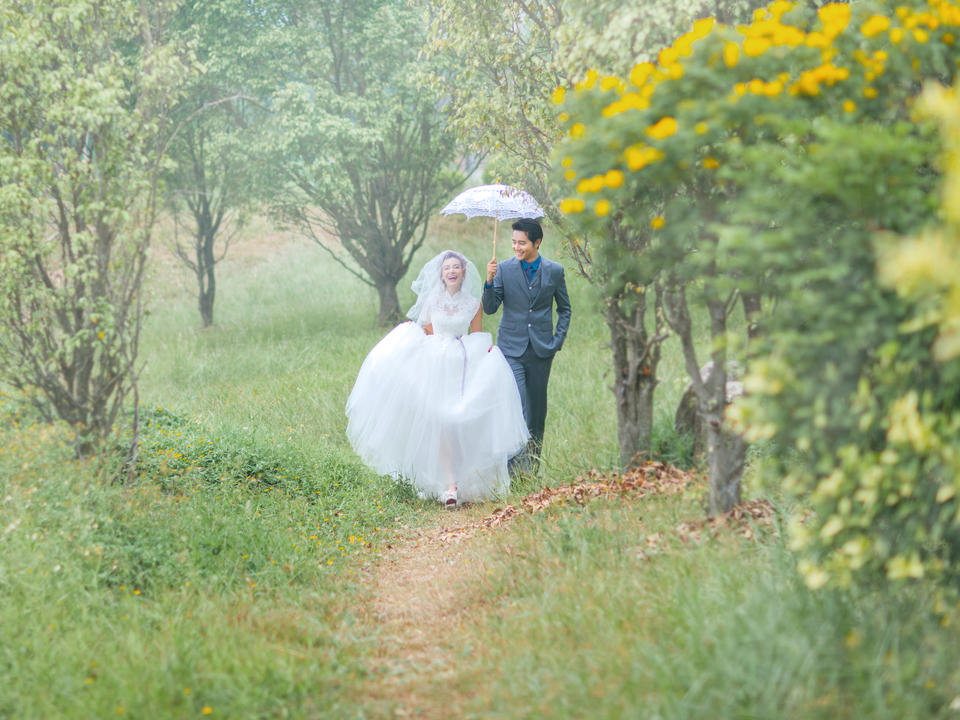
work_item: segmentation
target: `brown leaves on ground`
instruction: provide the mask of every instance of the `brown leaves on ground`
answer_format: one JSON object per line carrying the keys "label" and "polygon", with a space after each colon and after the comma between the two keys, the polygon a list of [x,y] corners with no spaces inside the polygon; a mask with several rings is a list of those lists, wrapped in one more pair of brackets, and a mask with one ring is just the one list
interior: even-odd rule
{"label": "brown leaves on ground", "polygon": [[650,462],[624,473],[603,474],[595,470],[579,477],[572,484],[555,487],[545,487],[539,491],[495,510],[486,517],[455,527],[444,528],[428,539],[442,542],[459,541],[496,527],[523,516],[539,512],[557,503],[583,505],[598,498],[615,497],[623,499],[638,500],[650,495],[669,495],[678,494],[697,481],[696,475],[660,462]]}
{"label": "brown leaves on ground", "polygon": [[729,513],[692,522],[682,522],[676,526],[675,531],[682,539],[693,542],[700,542],[705,534],[715,536],[721,529],[725,529],[745,539],[754,539],[759,528],[775,532],[774,518],[775,510],[771,503],[763,499],[757,499],[738,505]]}
{"label": "brown leaves on ground", "polygon": [[[595,470],[577,478],[572,484],[555,487],[545,487],[538,492],[496,509],[485,517],[465,523],[447,526],[419,538],[419,542],[458,542],[525,516],[540,512],[555,504],[574,504],[582,506],[595,499],[615,497],[621,500],[634,501],[653,495],[673,495],[681,493],[691,487],[702,486],[702,479],[693,473],[684,471],[661,462],[648,462],[627,472],[604,474]],[[768,501],[760,499],[738,505],[730,514],[679,523],[671,533],[685,542],[700,542],[706,536],[713,537],[723,528],[745,539],[753,539],[760,528],[774,530],[774,508]],[[657,550],[665,534],[659,532],[646,536],[646,545],[652,552]]]}

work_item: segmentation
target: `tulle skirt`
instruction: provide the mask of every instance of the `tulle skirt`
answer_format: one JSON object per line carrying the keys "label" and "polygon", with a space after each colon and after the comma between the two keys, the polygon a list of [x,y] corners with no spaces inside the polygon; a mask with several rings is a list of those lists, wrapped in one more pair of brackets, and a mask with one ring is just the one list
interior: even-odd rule
{"label": "tulle skirt", "polygon": [[364,361],[346,407],[348,419],[347,436],[358,455],[375,471],[411,481],[422,497],[439,497],[453,481],[460,501],[476,501],[495,497],[510,488],[506,461],[522,449],[529,436],[522,412],[520,397],[512,371],[489,333],[474,333],[458,338],[426,334],[416,323],[400,323],[375,346]]}

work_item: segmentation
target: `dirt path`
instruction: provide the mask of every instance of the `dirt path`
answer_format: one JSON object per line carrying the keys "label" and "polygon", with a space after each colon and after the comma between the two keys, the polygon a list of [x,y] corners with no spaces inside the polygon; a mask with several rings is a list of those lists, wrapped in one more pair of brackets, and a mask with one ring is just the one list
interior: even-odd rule
{"label": "dirt path", "polygon": [[690,475],[656,462],[630,473],[613,477],[588,476],[571,485],[545,489],[507,505],[482,505],[439,514],[434,522],[424,527],[407,529],[387,550],[374,569],[368,583],[369,599],[365,614],[377,646],[369,667],[370,675],[364,703],[373,717],[449,718],[458,716],[462,697],[457,686],[457,653],[465,650],[463,642],[458,642],[460,630],[468,620],[466,608],[470,608],[470,623],[482,614],[483,546],[475,538],[557,503],[584,504],[595,498],[613,495],[635,501],[651,493],[670,494],[681,491],[690,481]]}
{"label": "dirt path", "polygon": [[465,528],[480,517],[483,509],[466,509],[441,514],[433,524],[400,538],[379,562],[373,577],[368,615],[378,634],[378,645],[370,669],[370,687],[365,701],[378,717],[442,718],[457,715],[450,704],[457,701],[454,689],[457,633],[465,619],[464,580],[477,556],[477,550]]}

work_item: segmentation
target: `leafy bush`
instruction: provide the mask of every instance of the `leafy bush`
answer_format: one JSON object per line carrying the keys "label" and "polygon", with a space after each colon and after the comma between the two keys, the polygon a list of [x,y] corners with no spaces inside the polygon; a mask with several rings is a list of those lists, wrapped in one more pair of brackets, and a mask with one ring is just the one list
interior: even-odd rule
{"label": "leafy bush", "polygon": [[[931,347],[938,330],[924,316],[922,298],[898,293],[876,273],[883,234],[914,234],[935,221],[939,142],[930,125],[912,116],[913,101],[924,80],[951,80],[957,67],[960,4],[937,0],[933,2],[830,4],[819,9],[777,1],[736,30],[704,19],[660,53],[658,65],[638,64],[627,78],[588,76],[571,94],[558,91],[568,130],[560,161],[572,192],[562,207],[586,229],[601,227],[610,218],[652,231],[651,248],[633,259],[622,247],[623,266],[639,286],[653,271],[684,300],[687,289],[711,310],[714,363],[743,344],[722,322],[737,295],[761,293],[770,300],[749,347],[748,398],[725,419],[751,439],[769,438],[771,465],[814,510],[793,523],[793,547],[806,553],[801,569],[811,587],[873,576],[878,569],[894,580],[949,569],[957,550],[954,441],[960,386],[956,361],[938,362]],[[683,323],[672,323],[683,338]]]}

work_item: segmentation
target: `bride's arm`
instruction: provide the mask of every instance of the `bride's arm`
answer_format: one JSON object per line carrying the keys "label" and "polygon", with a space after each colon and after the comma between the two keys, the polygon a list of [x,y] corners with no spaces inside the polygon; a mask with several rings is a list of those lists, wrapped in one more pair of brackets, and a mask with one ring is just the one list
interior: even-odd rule
{"label": "bride's arm", "polygon": [[469,332],[473,333],[482,331],[482,305],[477,311],[470,324],[469,328]]}
{"label": "bride's arm", "polygon": [[427,335],[432,335],[433,333],[432,324],[428,323],[423,326],[424,333]]}

